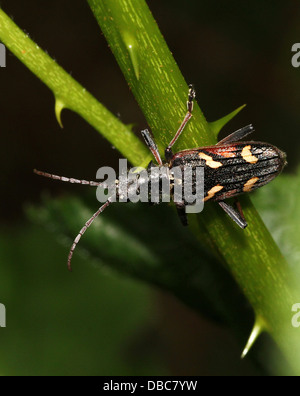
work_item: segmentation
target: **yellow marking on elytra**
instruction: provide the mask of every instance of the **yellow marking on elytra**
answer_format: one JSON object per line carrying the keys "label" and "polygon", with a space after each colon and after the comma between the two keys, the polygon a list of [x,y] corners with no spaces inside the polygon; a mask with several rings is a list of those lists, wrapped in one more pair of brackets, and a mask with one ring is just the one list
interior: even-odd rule
{"label": "yellow marking on elytra", "polygon": [[223,165],[222,164],[221,162],[214,161],[212,157],[202,152],[200,152],[199,155],[200,158],[205,160],[206,161],[206,165],[212,168],[218,168]]}
{"label": "yellow marking on elytra", "polygon": [[251,150],[251,145],[248,145],[244,147],[241,153],[242,156],[245,161],[249,163],[254,164],[258,162],[258,158],[253,155],[252,154],[250,150]]}
{"label": "yellow marking on elytra", "polygon": [[204,198],[204,202],[205,202],[214,197],[217,192],[221,191],[224,187],[225,186],[217,185],[215,186],[211,189],[208,191],[207,195],[208,196]]}
{"label": "yellow marking on elytra", "polygon": [[250,192],[255,183],[259,180],[259,177],[254,177],[252,178],[245,183],[243,189],[244,192]]}

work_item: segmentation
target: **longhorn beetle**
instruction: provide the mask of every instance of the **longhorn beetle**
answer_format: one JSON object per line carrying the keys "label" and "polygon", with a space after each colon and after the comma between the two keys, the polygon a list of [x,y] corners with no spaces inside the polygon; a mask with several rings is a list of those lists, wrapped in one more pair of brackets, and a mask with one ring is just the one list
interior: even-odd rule
{"label": "longhorn beetle", "polygon": [[[157,165],[150,162],[147,169],[149,178],[147,182],[151,183],[151,167],[165,167],[170,170],[175,167],[183,168],[186,166],[191,167],[193,172],[198,167],[204,167],[204,201],[216,201],[238,226],[244,229],[247,225],[240,205],[237,202],[236,209],[224,201],[225,199],[235,197],[241,194],[250,192],[270,182],[280,173],[286,164],[286,155],[272,144],[251,141],[241,142],[239,141],[254,131],[253,125],[249,125],[238,130],[221,140],[216,145],[184,150],[173,154],[172,148],[192,116],[193,104],[196,95],[194,88],[190,84],[187,105],[187,112],[177,132],[165,151],[165,162],[162,161],[157,145],[147,129],[142,131],[142,135],[147,145],[155,158]],[[77,244],[84,233],[101,212],[102,213],[113,201],[109,198],[93,215],[85,224],[75,239],[69,253],[68,260],[68,267],[71,271],[71,260]],[[66,182],[97,186],[103,184],[98,182],[81,180],[59,176],[35,170],[36,174],[46,177]],[[187,225],[187,218],[185,209],[188,204],[184,201],[175,203],[182,225]],[[170,192],[172,196],[174,180],[170,179]],[[118,180],[115,185],[118,189]]]}

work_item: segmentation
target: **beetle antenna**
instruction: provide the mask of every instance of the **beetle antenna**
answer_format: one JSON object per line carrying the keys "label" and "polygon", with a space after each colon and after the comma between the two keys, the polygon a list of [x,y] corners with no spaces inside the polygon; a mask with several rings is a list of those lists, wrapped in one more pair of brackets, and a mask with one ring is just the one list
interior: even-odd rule
{"label": "beetle antenna", "polygon": [[112,198],[110,198],[101,206],[85,224],[79,232],[74,241],[70,250],[68,257],[68,263],[67,263],[69,271],[72,271],[71,262],[72,257],[75,249],[78,243],[83,235],[93,222],[98,216],[100,214],[110,205],[112,201],[110,199]]}
{"label": "beetle antenna", "polygon": [[60,176],[41,171],[34,169],[33,172],[38,175],[56,180],[61,180],[59,181],[67,182],[75,184],[89,185],[92,186],[98,186],[102,184],[102,182],[90,181],[82,180]]}

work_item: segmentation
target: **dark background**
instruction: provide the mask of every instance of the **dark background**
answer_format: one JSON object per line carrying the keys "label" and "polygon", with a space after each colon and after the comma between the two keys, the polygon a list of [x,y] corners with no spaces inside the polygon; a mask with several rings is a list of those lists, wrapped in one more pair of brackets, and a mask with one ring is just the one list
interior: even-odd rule
{"label": "dark background", "polygon": [[[65,260],[69,245],[58,243],[56,236],[31,223],[24,214],[24,204],[40,201],[41,192],[48,190],[52,195],[75,194],[82,195],[82,187],[43,180],[31,174],[34,168],[77,178],[94,179],[96,170],[102,166],[117,166],[119,156],[116,150],[77,115],[67,110],[62,115],[64,130],[60,129],[55,118],[53,94],[18,60],[7,50],[7,66],[0,69],[0,104],[1,126],[0,162],[1,166],[0,247],[0,302],[6,303],[8,319],[7,329],[0,329],[0,366],[2,374],[68,374],[72,375],[89,374],[187,374],[232,375],[257,373],[250,361],[240,362],[239,357],[241,347],[227,331],[188,310],[170,296],[139,283],[112,273],[96,272],[83,257],[80,268],[70,276],[65,270]],[[197,90],[197,100],[208,120],[215,121],[246,102],[248,107],[223,130],[222,135],[253,122],[256,129],[254,139],[270,142],[287,152],[289,165],[286,171],[292,173],[299,162],[300,70],[291,66],[292,45],[300,40],[299,29],[300,5],[294,1],[255,0],[244,2],[230,0],[226,2],[191,0],[187,3],[177,0],[149,0],[148,4],[187,82],[192,82]],[[67,71],[126,124],[134,123],[136,132],[147,126],[144,118],[128,87],[86,2],[82,1],[53,1],[49,2],[2,0],[0,7]]]}

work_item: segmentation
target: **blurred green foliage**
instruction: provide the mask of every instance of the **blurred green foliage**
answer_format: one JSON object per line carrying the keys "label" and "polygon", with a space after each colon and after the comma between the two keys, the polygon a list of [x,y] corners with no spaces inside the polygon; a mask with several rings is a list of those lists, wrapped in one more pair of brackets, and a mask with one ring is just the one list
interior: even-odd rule
{"label": "blurred green foliage", "polygon": [[12,228],[2,228],[0,234],[0,299],[7,309],[7,328],[0,328],[0,375],[123,375],[168,374],[168,370],[160,355],[158,346],[152,338],[147,337],[147,329],[155,326],[155,313],[149,288],[128,278],[112,276],[109,271],[98,271],[84,258],[76,257],[76,271],[69,273],[64,264],[67,250],[64,246],[66,241],[44,230],[40,226],[27,224]]}
{"label": "blurred green foliage", "polygon": [[271,231],[273,237],[280,247],[290,266],[292,267],[294,275],[300,280],[300,245],[299,241],[300,229],[300,168],[290,174],[285,173],[275,180],[266,188],[260,189],[253,196],[253,200],[267,226]]}

